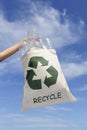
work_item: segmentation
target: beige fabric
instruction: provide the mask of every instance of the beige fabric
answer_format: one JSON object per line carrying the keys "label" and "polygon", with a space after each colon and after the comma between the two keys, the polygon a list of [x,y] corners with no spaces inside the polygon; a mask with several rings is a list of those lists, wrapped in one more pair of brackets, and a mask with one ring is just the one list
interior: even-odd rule
{"label": "beige fabric", "polygon": [[[24,71],[24,80],[25,78],[24,85],[23,102],[22,107],[22,111],[28,109],[36,108],[38,107],[45,106],[53,104],[57,104],[62,103],[75,101],[76,99],[71,93],[67,84],[63,73],[55,50],[53,49],[32,48],[21,58]],[[41,80],[41,89],[32,89],[29,85],[26,79],[27,71],[28,70],[33,70],[36,75],[33,76],[32,81],[36,82],[36,80]],[[33,68],[28,66],[31,58],[33,57],[42,57],[46,60],[48,61],[48,65],[42,65],[42,64],[39,60],[37,67],[38,68]],[[46,77],[47,75],[47,81],[53,76],[48,72],[47,71],[48,68],[50,68],[50,66],[54,66],[53,67],[58,73],[57,77],[55,76],[57,79],[56,78],[56,83],[53,84],[48,86],[47,85],[45,82]],[[30,80],[30,77],[29,78]]]}

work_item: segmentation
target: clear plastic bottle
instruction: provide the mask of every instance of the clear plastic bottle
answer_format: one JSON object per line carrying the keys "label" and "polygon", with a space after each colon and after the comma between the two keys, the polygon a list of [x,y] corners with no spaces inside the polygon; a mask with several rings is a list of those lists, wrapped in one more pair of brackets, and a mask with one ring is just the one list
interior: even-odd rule
{"label": "clear plastic bottle", "polygon": [[27,34],[27,42],[25,42],[23,46],[20,50],[21,54],[21,57],[23,55],[32,48],[42,48],[53,49],[54,48],[51,43],[49,39],[50,38],[46,38],[44,39],[40,38],[38,29],[34,28],[30,29],[30,30]]}
{"label": "clear plastic bottle", "polygon": [[39,35],[38,31],[34,28],[32,28],[32,30],[31,28],[29,32],[27,32],[27,43],[26,41],[20,49],[20,55],[23,56],[27,51],[33,47],[37,47],[38,46],[39,48],[39,42],[38,44],[37,39],[39,39]]}

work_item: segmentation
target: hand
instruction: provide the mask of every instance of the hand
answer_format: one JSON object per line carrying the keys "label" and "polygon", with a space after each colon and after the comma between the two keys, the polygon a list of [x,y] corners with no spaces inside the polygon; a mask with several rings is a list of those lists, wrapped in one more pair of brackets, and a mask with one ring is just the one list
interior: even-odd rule
{"label": "hand", "polygon": [[28,42],[27,38],[24,39],[19,42],[20,49],[22,47],[23,47],[26,42]]}
{"label": "hand", "polygon": [[27,42],[29,42],[27,43],[36,41],[39,42],[40,40],[40,38],[39,37],[35,37],[33,38],[27,38],[29,39],[26,38],[22,40],[17,44],[19,44],[19,48],[22,48]]}

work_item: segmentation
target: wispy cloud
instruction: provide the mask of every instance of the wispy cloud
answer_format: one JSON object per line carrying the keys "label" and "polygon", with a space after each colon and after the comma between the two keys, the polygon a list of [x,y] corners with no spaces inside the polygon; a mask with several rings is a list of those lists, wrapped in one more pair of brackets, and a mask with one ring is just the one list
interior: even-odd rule
{"label": "wispy cloud", "polygon": [[[32,26],[36,28],[37,27],[39,31],[41,37],[43,38],[47,37],[50,38],[51,42],[54,43],[57,48],[62,48],[69,45],[76,43],[83,38],[85,24],[83,20],[81,20],[75,23],[69,17],[68,18],[65,10],[62,12],[54,8],[48,4],[43,5],[41,2],[37,2],[33,3],[30,0],[28,4],[28,0],[21,0],[24,1],[22,2],[27,1],[27,5],[31,3],[31,5],[21,12],[20,13],[21,17],[23,14],[23,19],[19,20],[21,21],[16,21],[16,20],[12,22],[7,21],[3,15],[3,12],[0,13],[0,51],[1,51],[23,38],[27,36],[27,32],[31,29]],[[6,114],[0,115],[0,129],[6,130],[7,129],[13,129],[13,128],[17,130],[19,129],[24,130],[24,129],[29,130],[29,128],[33,130],[39,129],[50,130],[59,129],[63,130],[72,129],[76,129],[77,125],[72,121],[66,120],[68,119],[62,120],[61,119],[55,116],[48,116],[47,118],[47,115],[42,116],[38,115],[32,116],[30,112],[28,115],[11,113]],[[65,74],[68,79],[73,78],[87,73],[87,62],[85,61],[86,62],[81,62],[81,64],[71,62],[63,63],[63,69]],[[14,77],[13,73],[21,74],[21,67],[19,62],[19,58],[11,58],[11,59],[5,62],[0,63],[0,77],[4,76],[7,74],[11,74],[13,79]],[[51,111],[63,111],[68,112],[73,110],[71,108],[61,107],[57,108],[53,107],[48,107],[47,109]],[[0,78],[0,83],[3,85],[4,78]],[[4,112],[5,110],[3,107],[0,112]],[[10,83],[11,85],[11,80],[5,83]],[[73,54],[73,56],[76,56],[76,54]],[[75,57],[78,58],[79,56]],[[15,56],[18,57],[18,56],[19,55]],[[5,98],[3,97],[2,97],[0,98]]]}
{"label": "wispy cloud", "polygon": [[82,54],[79,54],[75,51],[70,51],[72,50],[69,51],[65,52],[67,51],[64,52],[63,50],[61,62],[62,61],[65,62],[63,61],[68,62],[76,62],[76,63],[82,60]]}
{"label": "wispy cloud", "polygon": [[87,61],[83,61],[85,62],[75,63],[72,62],[62,63],[62,65],[65,76],[69,79],[73,78],[84,75],[86,74],[87,76]]}
{"label": "wispy cloud", "polygon": [[[84,33],[84,28],[85,24],[83,20],[81,20],[76,23],[71,20],[70,19],[67,15],[65,10],[62,12],[54,8],[49,4],[45,4],[39,1],[37,2],[35,2],[27,1],[27,5],[30,4],[29,7],[25,8],[24,12],[21,11],[20,14],[21,16],[23,12],[25,15],[23,14],[23,19],[20,21],[16,21],[10,22],[5,19],[5,17],[3,17],[3,13],[1,10],[0,15],[0,51],[4,49],[18,41],[18,40],[23,38],[27,36],[27,32],[30,30],[32,26],[36,28],[37,27],[39,31],[41,37],[43,38],[47,37],[50,38],[51,42],[58,48],[59,47],[69,46],[67,45],[73,44],[77,42],[83,37]],[[65,63],[64,62],[63,67],[65,74],[68,78],[72,78],[78,76],[87,72],[86,67],[86,61],[79,66],[80,71],[77,69],[79,64],[73,63]],[[10,59],[11,61],[7,63],[8,62],[0,64],[0,71],[1,69],[3,73],[1,74],[0,72],[0,75],[7,73],[5,72],[10,72],[11,74],[10,68],[13,72],[13,70],[14,70],[19,73],[20,68],[18,62],[14,59]],[[14,61],[16,63],[10,62],[14,60]],[[10,67],[9,69],[9,67],[6,66],[10,66]],[[76,55],[74,54],[73,54],[74,56]],[[77,71],[77,73],[74,72]],[[27,16],[27,20],[26,18]],[[69,67],[66,67],[67,66]]]}
{"label": "wispy cloud", "polygon": [[49,106],[44,108],[50,111],[67,111],[68,112],[73,110],[71,108],[61,107]]}
{"label": "wispy cloud", "polygon": [[85,92],[87,92],[87,85],[85,85],[79,88],[78,87],[78,91]]}
{"label": "wispy cloud", "polygon": [[0,73],[0,76],[5,75],[7,73],[11,74],[18,71],[20,74],[21,70],[20,59],[16,57],[17,58],[12,58],[14,59],[10,58],[12,59],[5,62],[0,63],[0,71],[3,73]]}
{"label": "wispy cloud", "polygon": [[[55,128],[67,129],[65,128],[74,128],[76,127],[75,124],[71,123],[67,122],[69,121],[63,120],[58,120],[58,117],[50,116],[47,117],[47,115],[41,116],[37,115],[39,116],[29,116],[22,114],[13,114],[9,113],[9,114],[1,116],[0,119],[1,117],[2,121],[0,120],[1,121],[0,125],[1,123],[0,127],[1,127],[3,126],[3,122],[4,122],[4,128],[7,128],[7,130],[10,126],[10,129],[14,127],[15,128],[20,129],[18,128],[22,129],[29,128],[35,129],[39,128],[38,129],[42,128],[47,129],[52,128],[56,129]],[[13,125],[10,125],[11,123]],[[8,123],[9,125],[7,125]]]}
{"label": "wispy cloud", "polygon": [[[23,20],[22,18],[21,21],[17,21],[9,22],[3,17],[3,12],[0,13],[0,42],[1,50],[3,47],[3,49],[8,46],[15,43],[16,42],[20,39],[26,36],[28,31],[30,30],[32,26],[36,28],[37,27],[40,33],[40,36],[44,38],[47,37],[49,37],[52,43],[54,43],[56,47],[61,47],[78,42],[83,36],[84,32],[84,27],[85,25],[83,20],[81,20],[76,23],[71,20],[67,16],[66,11],[60,12],[59,11],[48,4],[46,4],[42,3],[38,1],[39,2],[34,2],[28,1],[30,2],[26,4],[28,5],[29,3],[29,8],[27,7],[22,13],[22,10],[20,13],[21,17],[23,12]],[[44,6],[42,5],[44,4]]]}

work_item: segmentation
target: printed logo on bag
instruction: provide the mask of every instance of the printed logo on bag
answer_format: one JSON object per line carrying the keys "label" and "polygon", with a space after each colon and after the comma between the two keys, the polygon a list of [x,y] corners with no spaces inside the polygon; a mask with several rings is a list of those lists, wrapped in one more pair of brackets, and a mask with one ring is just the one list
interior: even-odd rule
{"label": "printed logo on bag", "polygon": [[36,70],[38,66],[38,62],[40,62],[42,67],[44,66],[48,66],[47,70],[46,68],[47,74],[48,72],[51,76],[52,77],[47,77],[47,75],[45,76],[44,83],[48,88],[52,85],[56,84],[58,76],[58,71],[51,65],[52,66],[47,65],[49,64],[49,60],[48,62],[45,58],[42,57],[36,56],[34,57],[32,57],[29,61],[28,67],[31,67],[33,69],[27,70],[27,73],[26,78],[28,85],[29,85],[31,89],[35,90],[42,89],[42,87],[41,80],[43,79],[41,79],[33,80],[33,77],[36,76],[38,77],[36,73],[34,72],[35,68]]}

